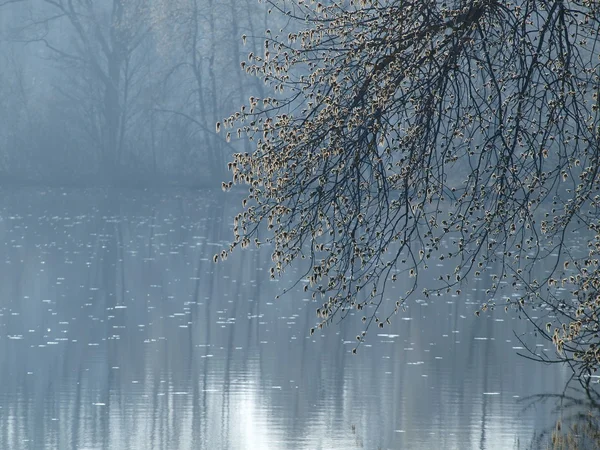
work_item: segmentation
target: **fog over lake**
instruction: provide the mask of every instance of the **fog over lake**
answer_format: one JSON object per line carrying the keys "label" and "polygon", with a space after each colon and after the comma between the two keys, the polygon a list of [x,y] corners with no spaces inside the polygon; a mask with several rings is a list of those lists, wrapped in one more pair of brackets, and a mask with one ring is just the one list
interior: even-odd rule
{"label": "fog over lake", "polygon": [[600,449],[600,154],[600,0],[434,1],[408,0],[0,0],[0,450],[398,450],[575,450]]}
{"label": "fog over lake", "polygon": [[[233,217],[239,207],[240,196],[213,191],[74,190],[18,188],[4,189],[0,198],[0,430],[0,448],[7,449],[380,449],[514,449],[536,446],[536,437],[552,428],[557,418],[552,404],[530,402],[530,395],[561,392],[571,372],[567,366],[545,366],[516,355],[522,347],[515,335],[521,335],[529,329],[526,322],[500,308],[475,317],[482,293],[490,284],[488,274],[465,285],[461,293],[411,301],[384,330],[371,330],[356,356],[351,353],[360,322],[353,315],[309,336],[317,307],[299,285],[279,299],[275,297],[300,276],[300,265],[276,282],[269,279],[270,251],[268,245],[236,252],[226,261],[214,264],[211,258],[229,243]],[[424,276],[435,278],[447,268],[433,264]],[[404,290],[398,285],[385,294],[391,299]]]}

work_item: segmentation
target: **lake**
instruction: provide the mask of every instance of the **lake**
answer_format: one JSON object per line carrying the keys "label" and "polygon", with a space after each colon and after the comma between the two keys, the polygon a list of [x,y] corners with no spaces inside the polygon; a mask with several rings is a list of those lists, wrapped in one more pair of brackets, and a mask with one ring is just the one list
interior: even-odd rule
{"label": "lake", "polygon": [[[241,205],[239,196],[215,191],[186,191],[50,190],[2,189],[0,214],[0,449],[19,449],[526,449],[551,428],[557,419],[553,403],[530,402],[531,395],[561,392],[571,372],[566,366],[545,366],[517,355],[521,346],[515,335],[527,332],[527,323],[501,309],[474,316],[491,282],[488,273],[464,287],[461,294],[428,299],[415,297],[388,328],[371,331],[356,355],[352,354],[359,322],[350,318],[309,335],[317,306],[300,287],[278,299],[274,299],[301,274],[298,268],[276,281],[269,280],[270,250],[265,247],[237,251],[224,262],[212,263],[213,256],[229,244],[233,216]],[[431,267],[432,280],[448,269]],[[542,351],[554,352],[542,341]]]}

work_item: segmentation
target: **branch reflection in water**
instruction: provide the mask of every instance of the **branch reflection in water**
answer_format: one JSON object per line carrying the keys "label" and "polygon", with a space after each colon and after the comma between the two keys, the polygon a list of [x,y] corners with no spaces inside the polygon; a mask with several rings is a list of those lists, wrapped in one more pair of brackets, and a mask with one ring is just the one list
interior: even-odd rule
{"label": "branch reflection in water", "polygon": [[541,394],[528,397],[523,399],[527,409],[540,407],[545,408],[553,408],[555,415],[555,421],[554,425],[535,433],[531,448],[536,449],[567,450],[577,450],[596,449],[600,448],[600,400],[599,377],[593,376],[581,381],[571,380],[566,384],[562,392]]}

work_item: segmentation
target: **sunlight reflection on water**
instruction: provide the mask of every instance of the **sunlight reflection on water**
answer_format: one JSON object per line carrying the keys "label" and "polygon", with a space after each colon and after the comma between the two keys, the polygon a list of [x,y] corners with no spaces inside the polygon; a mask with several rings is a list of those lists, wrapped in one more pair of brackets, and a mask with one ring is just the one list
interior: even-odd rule
{"label": "sunlight reflection on water", "polygon": [[[237,199],[205,192],[47,191],[24,190],[5,193],[0,208],[0,240],[2,244],[0,298],[0,448],[13,449],[230,449],[473,448],[498,449],[527,448],[535,431],[553,424],[549,408],[523,408],[520,398],[533,394],[560,390],[568,374],[565,368],[541,366],[515,355],[519,345],[511,329],[525,331],[526,324],[498,310],[476,319],[474,313],[486,281],[474,281],[464,294],[412,302],[384,332],[371,334],[356,356],[350,354],[360,319],[356,316],[307,337],[313,325],[315,306],[301,289],[274,300],[295,274],[275,284],[266,279],[271,253],[265,247],[237,252],[225,263],[212,264],[212,255],[227,244]],[[430,268],[435,279],[445,268]]]}

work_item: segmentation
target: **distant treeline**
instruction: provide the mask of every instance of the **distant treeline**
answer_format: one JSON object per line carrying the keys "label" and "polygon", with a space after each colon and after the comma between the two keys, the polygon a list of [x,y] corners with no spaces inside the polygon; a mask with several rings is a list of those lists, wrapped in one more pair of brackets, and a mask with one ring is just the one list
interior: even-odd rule
{"label": "distant treeline", "polygon": [[268,14],[264,6],[253,0],[69,0],[21,0],[0,5],[0,183],[67,185],[173,185],[218,186],[225,175],[227,161],[232,152],[250,148],[246,142],[229,142],[215,131],[215,123],[239,107],[251,95],[262,97],[264,84],[256,78],[245,75],[239,65],[249,52],[261,52]]}

